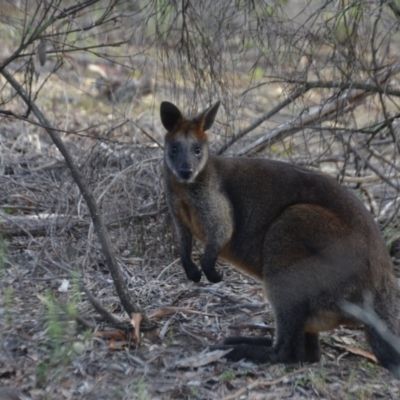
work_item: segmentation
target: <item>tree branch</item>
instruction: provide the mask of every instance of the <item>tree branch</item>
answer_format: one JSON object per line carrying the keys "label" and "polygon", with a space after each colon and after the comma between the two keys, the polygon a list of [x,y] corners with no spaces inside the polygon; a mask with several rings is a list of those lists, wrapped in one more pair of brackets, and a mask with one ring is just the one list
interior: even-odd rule
{"label": "tree branch", "polygon": [[[259,152],[269,145],[310,125],[315,122],[330,119],[332,115],[336,117],[340,112],[344,113],[352,109],[362,102],[366,97],[375,92],[362,90],[351,90],[350,90],[336,98],[327,102],[323,105],[314,107],[289,121],[279,126],[266,134],[240,151],[237,155],[242,155]],[[397,64],[383,73],[375,80],[380,84],[385,83],[392,76],[400,71],[400,64]],[[364,83],[368,87],[371,83],[371,78]],[[307,86],[307,82],[303,82],[303,86]]]}
{"label": "tree branch", "polygon": [[253,123],[246,128],[240,131],[235,135],[228,140],[228,142],[223,145],[216,153],[218,155],[222,154],[231,146],[237,141],[253,130],[267,120],[277,113],[282,109],[291,103],[306,92],[305,88],[301,88],[289,96],[283,101],[276,106],[271,110],[258,119]]}
{"label": "tree branch", "polygon": [[400,90],[392,89],[387,87],[377,86],[373,85],[369,83],[357,82],[345,82],[323,81],[305,81],[307,82],[291,79],[285,79],[283,83],[290,84],[295,84],[304,86],[307,91],[311,89],[336,89],[345,90],[349,89],[358,90],[362,90],[367,93],[378,93],[400,97]]}
{"label": "tree branch", "polygon": [[383,174],[374,166],[371,163],[367,158],[362,156],[356,147],[352,146],[351,150],[354,154],[357,157],[369,168],[378,176],[382,179],[381,180],[385,182],[390,186],[400,193],[400,186],[395,184],[388,178]]}

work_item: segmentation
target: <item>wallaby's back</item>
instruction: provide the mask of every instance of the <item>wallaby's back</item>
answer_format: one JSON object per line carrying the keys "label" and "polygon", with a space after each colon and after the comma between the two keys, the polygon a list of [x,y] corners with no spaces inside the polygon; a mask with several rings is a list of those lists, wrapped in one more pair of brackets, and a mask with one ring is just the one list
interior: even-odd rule
{"label": "wallaby's back", "polygon": [[[215,175],[215,179],[219,184],[219,191],[230,200],[230,205],[233,210],[235,231],[231,239],[230,247],[233,252],[245,255],[249,253],[254,254],[260,253],[266,233],[273,223],[288,209],[298,205],[319,206],[333,214],[342,234],[346,233],[356,238],[361,253],[383,250],[379,256],[383,262],[383,267],[392,272],[392,265],[380,232],[371,215],[355,196],[345,188],[329,177],[309,170],[281,162],[262,159],[250,159],[219,157],[210,157],[208,167]],[[312,220],[308,222],[317,230],[324,221],[318,220]],[[347,240],[344,236],[336,239]],[[301,230],[303,226],[298,226],[296,230]],[[246,250],[251,247],[251,251]]]}
{"label": "wallaby's back", "polygon": [[[215,268],[217,257],[223,257],[240,269],[261,280],[275,315],[278,333],[272,346],[267,339],[241,338],[227,339],[221,347],[233,350],[226,356],[231,359],[247,358],[261,362],[317,361],[320,356],[318,332],[334,328],[340,324],[359,323],[343,311],[342,306],[345,301],[362,305],[365,297],[370,295],[373,309],[393,333],[397,333],[396,283],[393,272],[393,266],[378,227],[370,214],[356,197],[332,179],[321,174],[285,163],[262,159],[247,159],[210,156],[205,132],[213,123],[219,103],[192,119],[186,120],[172,103],[162,103],[161,110],[162,121],[167,130],[164,153],[166,198],[172,215],[178,239],[181,259],[189,280],[200,281],[201,273],[191,259],[192,235],[203,242],[205,249],[201,264],[202,270],[211,282],[218,282],[222,278]],[[384,366],[396,372],[400,364],[400,355],[369,325],[366,329],[368,339],[377,357]]]}

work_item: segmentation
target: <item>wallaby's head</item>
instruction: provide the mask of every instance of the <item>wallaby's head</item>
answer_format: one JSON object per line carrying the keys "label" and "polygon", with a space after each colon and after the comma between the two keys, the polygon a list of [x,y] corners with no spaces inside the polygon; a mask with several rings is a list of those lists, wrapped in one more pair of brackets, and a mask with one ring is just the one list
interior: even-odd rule
{"label": "wallaby's head", "polygon": [[212,126],[220,104],[220,102],[218,102],[195,117],[190,119],[185,119],[180,111],[176,106],[169,102],[162,102],[160,109],[161,121],[167,132],[165,139],[164,156],[167,168],[171,171],[178,180],[183,183],[189,183],[193,182],[206,165],[209,155],[209,148],[207,138],[205,132]]}

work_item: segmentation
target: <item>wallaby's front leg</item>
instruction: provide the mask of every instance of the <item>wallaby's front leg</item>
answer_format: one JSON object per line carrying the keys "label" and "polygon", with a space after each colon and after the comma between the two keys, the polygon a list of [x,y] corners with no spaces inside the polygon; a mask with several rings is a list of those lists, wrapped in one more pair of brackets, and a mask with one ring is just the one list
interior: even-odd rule
{"label": "wallaby's front leg", "polygon": [[207,278],[209,282],[216,283],[222,281],[222,274],[218,272],[215,268],[216,263],[220,249],[214,248],[216,247],[212,244],[206,245],[204,254],[201,261],[201,267]]}
{"label": "wallaby's front leg", "polygon": [[217,271],[215,267],[217,259],[223,248],[229,241],[233,232],[233,224],[229,217],[227,218],[213,221],[215,225],[206,229],[206,242],[203,256],[201,262],[201,267],[208,280],[213,283],[216,283],[222,281],[222,274]]}
{"label": "wallaby's front leg", "polygon": [[177,227],[177,231],[179,238],[179,250],[181,262],[183,266],[188,279],[195,282],[199,282],[201,278],[201,272],[194,262],[192,261],[191,256],[193,240],[192,235],[189,229],[184,226],[180,224]]}

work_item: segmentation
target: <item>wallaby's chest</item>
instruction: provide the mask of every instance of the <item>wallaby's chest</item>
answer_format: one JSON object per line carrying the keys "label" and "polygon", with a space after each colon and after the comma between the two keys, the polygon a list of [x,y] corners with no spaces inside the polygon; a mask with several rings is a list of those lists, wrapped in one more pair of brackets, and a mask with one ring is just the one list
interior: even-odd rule
{"label": "wallaby's chest", "polygon": [[197,239],[204,243],[206,238],[206,235],[204,231],[204,223],[203,219],[199,210],[199,205],[194,202],[186,195],[182,196],[179,196],[179,200],[176,203],[175,209],[175,213],[179,219],[191,232]]}

